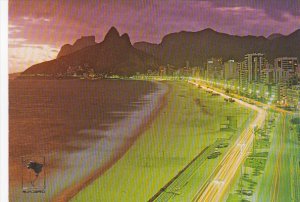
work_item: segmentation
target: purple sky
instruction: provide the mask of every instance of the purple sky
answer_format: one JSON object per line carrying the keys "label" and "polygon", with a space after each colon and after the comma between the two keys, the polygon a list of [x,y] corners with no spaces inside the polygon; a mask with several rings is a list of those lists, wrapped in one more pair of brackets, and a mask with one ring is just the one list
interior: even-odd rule
{"label": "purple sky", "polygon": [[173,32],[177,32],[182,30],[191,31],[198,31],[210,27],[217,31],[231,34],[244,35],[262,35],[267,36],[273,33],[277,33],[288,34],[300,28],[300,0],[262,0],[258,1],[250,0],[213,0],[209,1],[197,0],[143,0],[139,1],[135,0],[104,0],[102,1],[92,0],[9,0],[9,64],[10,72],[21,71],[38,62],[55,58],[60,47],[64,44],[68,43],[72,44],[77,39],[84,35],[95,35],[97,43],[102,41],[104,36],[110,27],[115,26],[122,33],[128,33],[132,42],[141,41],[146,41],[159,43],[164,35]]}

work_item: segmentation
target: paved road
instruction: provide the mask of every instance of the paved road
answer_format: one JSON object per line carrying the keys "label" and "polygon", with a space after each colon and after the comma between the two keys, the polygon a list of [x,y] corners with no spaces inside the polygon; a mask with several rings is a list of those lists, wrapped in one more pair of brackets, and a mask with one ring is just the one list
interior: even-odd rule
{"label": "paved road", "polygon": [[[208,201],[212,202],[221,200],[233,179],[239,167],[242,163],[250,150],[254,135],[253,134],[254,127],[261,127],[265,120],[267,114],[265,110],[237,99],[233,98],[236,102],[242,105],[250,108],[257,111],[256,117],[248,127],[242,133],[235,143],[229,150],[220,163],[217,167],[215,174],[213,171],[212,177],[199,191],[195,198],[195,201]],[[225,98],[229,98],[229,96],[215,90],[210,89],[195,82],[189,81],[191,83],[195,85],[200,86],[206,90],[209,90],[219,94]]]}
{"label": "paved road", "polygon": [[[285,110],[281,108],[274,106],[276,105],[271,105],[260,102],[253,99],[236,94],[231,94],[234,98],[246,100],[244,101],[248,101],[258,106],[259,106],[272,109],[278,112],[283,113],[290,114],[294,114],[293,112]],[[207,83],[207,81],[199,79],[195,79],[199,82],[201,82],[201,86],[205,86],[206,87],[210,85],[205,84],[206,81]],[[214,87],[212,88],[217,89],[219,90],[217,91],[221,91],[222,90]]]}
{"label": "paved road", "polygon": [[297,134],[290,130],[290,125],[289,121],[291,117],[281,112],[279,121],[276,128],[276,133],[274,135],[265,171],[262,181],[262,185],[258,191],[258,195],[256,196],[255,200],[263,202],[264,201],[300,201],[300,186],[299,188],[300,180],[300,171],[298,163],[299,159],[300,149],[299,144],[297,144]]}
{"label": "paved road", "polygon": [[[278,129],[274,143],[273,156],[271,164],[270,172],[264,177],[265,185],[262,189],[264,194],[259,195],[258,201],[300,201],[299,175],[300,171],[298,167],[299,150],[295,142],[297,142],[295,137],[296,135],[289,131],[289,125],[286,120],[288,120],[286,117],[294,113],[277,107],[273,105],[269,105],[235,94],[233,96],[235,98],[249,101],[257,106],[265,108],[269,108],[279,112],[281,116],[281,120],[279,124]],[[252,135],[244,131],[242,135],[246,140],[245,144],[236,143],[228,153],[228,160],[224,159],[224,162],[219,165],[217,174],[213,172],[212,176],[216,176],[212,180],[208,181],[206,185],[201,189],[196,197],[197,201],[217,201],[221,199],[233,178],[238,167],[247,154],[242,152],[242,150],[246,151],[249,150],[249,146],[252,142]],[[237,145],[244,145],[244,149],[240,146],[240,154],[238,155]],[[266,116],[257,114],[257,118]],[[228,98],[228,96],[218,92],[221,95]],[[194,82],[190,82],[196,85],[200,84]],[[207,89],[206,85],[200,85]],[[263,119],[255,121],[261,122]],[[239,104],[245,104],[244,102]]]}

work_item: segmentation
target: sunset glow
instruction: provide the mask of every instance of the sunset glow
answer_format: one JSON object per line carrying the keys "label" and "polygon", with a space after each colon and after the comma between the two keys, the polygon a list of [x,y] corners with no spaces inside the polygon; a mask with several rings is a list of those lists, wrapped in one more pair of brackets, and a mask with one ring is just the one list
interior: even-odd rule
{"label": "sunset glow", "polygon": [[215,0],[211,1],[179,1],[181,0],[153,1],[126,2],[124,1],[75,1],[70,4],[69,1],[47,0],[42,1],[32,0],[25,1],[21,4],[16,0],[11,0],[9,3],[9,72],[21,71],[36,63],[47,60],[54,59],[61,46],[67,43],[72,44],[76,39],[86,35],[95,35],[97,43],[102,41],[105,34],[111,26],[117,27],[120,32],[129,34],[132,42],[141,41],[146,41],[155,43],[159,43],[164,35],[174,32],[178,32],[183,30],[190,31],[199,31],[208,27],[220,32],[231,34],[246,35],[260,35],[267,36],[273,33],[289,34],[299,28],[300,24],[300,4],[297,0],[292,2],[279,0],[263,3],[257,3],[246,1],[228,1],[224,2]]}

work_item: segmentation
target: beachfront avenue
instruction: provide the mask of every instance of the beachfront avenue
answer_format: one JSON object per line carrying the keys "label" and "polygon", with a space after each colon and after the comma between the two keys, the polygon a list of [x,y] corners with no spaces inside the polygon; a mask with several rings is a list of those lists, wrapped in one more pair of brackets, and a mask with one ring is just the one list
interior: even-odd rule
{"label": "beachfront avenue", "polygon": [[[256,117],[246,129],[242,133],[227,153],[225,157],[221,161],[216,169],[217,172],[213,172],[211,177],[209,181],[205,184],[201,188],[195,197],[195,201],[220,201],[226,192],[230,185],[238,169],[250,150],[254,135],[253,134],[254,128],[258,127],[259,128],[263,125],[266,117],[266,111],[254,105],[249,104],[240,100],[233,98],[238,103],[245,106],[257,111]],[[218,93],[225,98],[229,98],[229,96],[222,93],[222,92],[209,88],[205,86],[200,83],[189,81],[189,83],[202,87],[206,90],[210,90],[216,93]]]}
{"label": "beachfront avenue", "polygon": [[[129,201],[133,199],[137,201],[218,201],[225,200],[229,202],[238,199],[253,201],[260,199],[264,201],[280,201],[284,198],[295,199],[299,198],[298,182],[298,149],[289,141],[297,135],[297,128],[292,132],[291,120],[298,116],[292,111],[288,111],[273,104],[263,102],[235,93],[222,86],[218,86],[210,81],[194,77],[179,77],[139,76],[125,79],[132,80],[148,80],[164,89],[163,107],[159,109],[156,117],[133,145],[115,165],[101,176],[96,176],[88,186],[78,188],[76,193],[72,190],[65,195],[60,195],[74,201],[82,201],[87,197],[94,201]],[[100,194],[93,194],[100,186],[102,190]],[[287,192],[280,192],[281,188],[286,187]],[[283,176],[288,176],[289,181],[284,180]],[[147,189],[147,193],[143,190]]]}
{"label": "beachfront avenue", "polygon": [[[179,81],[187,82],[195,86],[200,90],[205,91],[213,95],[221,95],[225,100],[231,100],[242,106],[246,107],[256,112],[255,117],[252,117],[251,123],[246,127],[241,132],[239,137],[222,158],[222,159],[214,168],[207,178],[205,182],[199,183],[197,193],[193,196],[193,201],[218,201],[223,200],[232,201],[232,198],[236,198],[257,201],[260,197],[264,201],[277,201],[284,198],[291,200],[299,198],[299,181],[297,176],[300,172],[298,166],[298,154],[299,148],[293,143],[289,143],[288,147],[285,146],[289,140],[287,139],[298,135],[296,134],[291,134],[291,127],[286,124],[292,118],[285,120],[287,116],[292,116],[296,117],[295,112],[273,102],[261,100],[250,97],[246,94],[242,94],[229,88],[229,86],[215,81],[191,77],[183,77],[139,76],[134,79],[167,81],[174,82]],[[270,127],[269,118],[273,114],[278,117],[272,127],[277,124],[277,129],[273,131],[270,140],[271,147],[261,150],[266,152],[265,162],[260,176],[248,179],[253,181],[250,185],[251,188],[243,188],[243,185],[237,184],[236,177],[241,181],[248,181],[242,176],[239,177],[239,171],[246,167],[245,163],[255,155],[254,148],[259,144],[255,142],[257,131],[261,130],[268,134],[266,127]],[[166,192],[172,198],[176,195],[184,194],[178,190],[182,189],[175,186],[172,190],[170,187],[163,187],[160,193],[159,198],[165,198]],[[283,173],[289,173],[285,175],[290,179],[291,183],[285,183],[285,180],[280,180]],[[172,184],[178,184],[177,181],[181,180],[182,176],[175,176],[175,182]],[[286,187],[287,192],[280,192],[280,187]],[[288,162],[282,159],[285,152],[285,157],[292,160]],[[183,176],[188,171],[182,170],[180,172]],[[152,197],[150,201],[162,201]],[[260,190],[264,190],[271,194],[265,194]],[[189,183],[187,179],[181,183]],[[253,183],[258,184],[257,187],[253,187]],[[270,158],[278,159],[271,162]],[[243,174],[249,175],[249,171]],[[292,151],[288,150],[291,146]],[[274,97],[270,97],[271,101]],[[261,155],[259,151],[257,155]],[[261,182],[263,178],[265,182]]]}
{"label": "beachfront avenue", "polygon": [[[240,128],[246,128],[255,115],[255,111],[245,106],[241,106],[237,103],[226,102],[222,96],[213,96],[204,90],[192,85],[185,80],[174,80],[172,81],[163,81],[159,82],[168,86],[170,90],[167,100],[167,105],[162,110],[149,129],[144,132],[128,152],[106,173],[97,179],[88,186],[75,195],[72,201],[81,201],[88,197],[92,200],[99,201],[166,201],[168,200],[192,201],[198,191],[215,169],[232,145],[238,138],[241,132]],[[102,189],[101,194],[94,195],[94,190],[100,187]],[[232,119],[232,125],[226,123],[228,119]]]}
{"label": "beachfront avenue", "polygon": [[[161,177],[160,184],[153,184],[147,196],[149,201],[183,200],[188,201],[216,201],[225,200],[230,201],[229,196],[234,189],[236,193],[236,178],[240,179],[239,174],[241,169],[249,156],[253,155],[255,141],[259,142],[256,136],[257,131],[263,130],[269,122],[270,111],[275,114],[286,115],[292,115],[292,113],[281,108],[267,104],[238,95],[232,92],[228,93],[225,89],[217,88],[206,81],[191,77],[179,78],[170,77],[164,78],[152,76],[153,77],[133,78],[140,80],[152,80],[161,82],[173,86],[181,86],[185,83],[192,87],[193,91],[203,93],[213,99],[221,99],[226,106],[238,106],[249,109],[248,114],[252,113],[245,125],[241,125],[235,140],[233,139],[229,146],[221,142],[212,142],[197,155],[194,156],[190,163],[185,163],[179,172],[174,170],[164,176],[156,171],[151,174],[156,180]],[[141,142],[147,141],[144,143],[137,143],[137,148],[133,148],[116,166],[112,171],[97,180],[74,197],[74,201],[80,200],[90,195],[96,187],[103,186],[107,180],[119,176],[120,181],[126,184],[120,174],[122,173],[129,177],[134,179],[138,176],[145,178],[150,177],[148,172],[139,169],[135,169],[135,173],[125,171],[121,171],[127,163],[132,161],[132,159],[139,158],[140,152],[135,153],[142,144],[144,148],[153,141],[148,139],[148,134],[157,134],[153,128],[145,134],[143,134]],[[277,181],[274,185],[264,186],[269,188],[269,192],[275,193],[273,197],[278,197],[279,189],[279,181],[281,161],[277,161],[273,164],[266,166],[276,169],[274,176],[267,173],[262,176],[268,181],[273,180]],[[257,196],[261,185],[252,190],[242,188],[239,194],[237,194],[240,198],[253,199]],[[177,150],[168,150],[166,145],[156,148],[152,148],[151,153],[146,156],[158,155],[165,159],[167,154]],[[114,198],[107,194],[102,194],[94,199],[121,199],[123,197],[125,201],[133,195],[115,194]],[[160,128],[157,123],[165,124],[166,128],[171,128],[173,124],[166,124],[167,117],[162,117],[153,123],[155,129]],[[178,104],[174,106],[179,106],[180,101],[179,97],[185,98],[186,96],[181,93],[185,87],[176,94]],[[147,157],[146,167],[152,168],[153,161],[149,161],[149,157]],[[145,196],[135,192],[135,199],[144,199]],[[177,109],[184,115],[185,103],[181,103],[181,108]],[[216,162],[209,166],[209,170],[205,169],[204,164]],[[205,176],[198,178],[199,172],[203,174],[203,171],[207,172]],[[211,155],[220,151],[222,153],[220,157]],[[192,128],[191,121],[187,121],[187,128]],[[146,186],[141,182],[135,182],[137,185]],[[228,149],[222,150],[223,145],[228,146]],[[272,199],[266,196],[262,196],[265,200]],[[201,106],[201,101],[193,100]],[[157,139],[155,141],[157,145],[161,140]],[[173,142],[170,146],[179,144]],[[113,185],[109,185],[116,188],[119,186]],[[183,147],[179,152],[185,151]],[[135,186],[130,183],[132,187],[133,190]],[[175,131],[180,134],[182,131]],[[194,99],[194,95],[192,97],[188,99]],[[165,130],[162,126],[160,130]],[[190,141],[186,139],[186,144]],[[154,183],[151,179],[149,183]],[[126,190],[130,192],[131,188]],[[234,103],[230,104],[229,100]],[[169,107],[173,107],[171,103]],[[192,114],[192,111],[187,114]],[[156,135],[156,138],[161,137]],[[215,158],[220,160],[215,161]],[[189,110],[196,110],[192,108]]]}
{"label": "beachfront avenue", "polygon": [[[186,77],[178,80],[185,80],[189,83],[210,93],[223,96],[225,101],[231,99],[239,104],[252,109],[257,112],[255,117],[252,121],[235,142],[204,183],[200,187],[197,193],[194,197],[192,201],[217,201],[224,200],[231,201],[234,195],[241,195],[237,198],[244,198],[248,200],[256,201],[260,199],[263,201],[277,201],[284,198],[291,200],[299,198],[298,182],[299,183],[297,175],[299,174],[297,155],[298,147],[289,142],[288,148],[294,148],[291,150],[287,150],[285,145],[292,136],[291,131],[291,127],[286,124],[291,118],[287,119],[286,116],[293,116],[294,112],[286,110],[278,105],[271,104],[270,102],[264,103],[254,99],[237,94],[232,91],[228,91],[226,87],[221,85],[217,86],[215,82],[204,80],[197,78]],[[279,115],[277,128],[273,133],[271,143],[274,146],[269,149],[270,154],[265,157],[267,157],[266,168],[263,174],[257,179],[251,179],[260,181],[263,177],[265,183],[260,183],[256,189],[233,188],[241,185],[236,185],[235,178],[240,178],[240,181],[244,181],[243,176],[239,177],[239,172],[243,168],[248,156],[255,156],[253,148],[257,146],[254,141],[258,130],[266,130],[266,126],[269,128],[267,121],[268,111]],[[285,183],[285,180],[280,180],[283,174],[289,178],[292,183]],[[284,151],[287,159],[291,159],[289,162],[282,160]],[[280,192],[280,187],[286,187],[287,193]],[[277,156],[276,160],[272,161],[273,156]],[[238,194],[232,193],[234,189]],[[168,80],[174,80],[174,78],[168,78]],[[162,80],[158,76],[157,80]]]}
{"label": "beachfront avenue", "polygon": [[[238,192],[240,196],[235,198],[244,198],[253,201],[280,201],[284,200],[291,201],[299,199],[298,175],[299,173],[298,156],[297,152],[299,148],[292,142],[297,141],[297,134],[293,132],[293,128],[290,124],[292,117],[298,117],[295,113],[283,109],[273,105],[262,103],[230,92],[230,94],[223,89],[219,89],[210,85],[212,83],[198,79],[193,79],[188,81],[190,83],[208,91],[212,91],[221,95],[228,99],[229,96],[240,104],[250,107],[257,112],[256,117],[248,128],[245,129],[239,138],[221,161],[205,184],[201,186],[193,201],[218,201],[222,200],[231,201],[235,197],[230,197],[238,194],[232,192]],[[257,188],[253,191],[249,188],[245,190],[234,182],[234,178],[239,175],[240,169],[243,169],[247,156],[255,156],[255,150],[256,144],[254,141],[257,135],[257,131],[262,130],[269,130],[270,128],[267,123],[268,111],[272,111],[278,115],[278,124],[274,130],[271,145],[265,168],[263,174],[259,179],[261,180]],[[242,174],[240,181],[246,180]],[[284,188],[287,192],[280,192]],[[249,178],[250,181],[257,180]],[[239,188],[233,189],[237,185]]]}

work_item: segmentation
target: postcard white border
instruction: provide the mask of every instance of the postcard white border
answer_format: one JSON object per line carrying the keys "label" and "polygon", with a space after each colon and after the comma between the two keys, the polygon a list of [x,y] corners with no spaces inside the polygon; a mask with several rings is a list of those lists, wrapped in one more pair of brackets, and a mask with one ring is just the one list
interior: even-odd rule
{"label": "postcard white border", "polygon": [[0,178],[0,201],[4,202],[9,201],[8,198],[8,0],[0,0],[0,99],[0,141],[0,163],[1,167]]}

